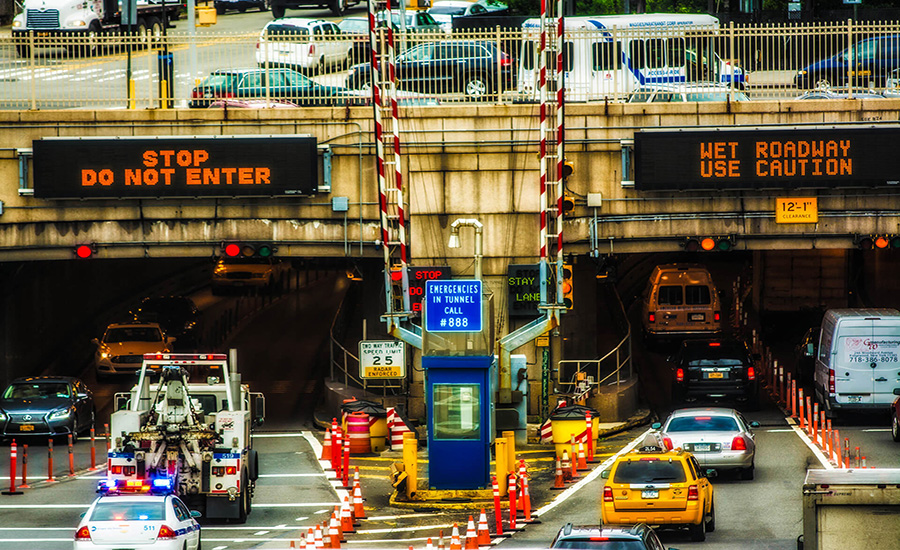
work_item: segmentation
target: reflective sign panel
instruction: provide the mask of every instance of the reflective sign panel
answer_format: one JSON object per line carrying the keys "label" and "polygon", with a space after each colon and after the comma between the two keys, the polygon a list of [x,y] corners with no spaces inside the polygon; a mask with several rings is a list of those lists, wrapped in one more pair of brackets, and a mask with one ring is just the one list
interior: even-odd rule
{"label": "reflective sign panel", "polygon": [[34,196],[40,198],[157,198],[223,196],[284,196],[313,194],[318,186],[317,138],[309,136],[282,136],[198,137],[187,136],[151,138],[47,138],[33,141]]}

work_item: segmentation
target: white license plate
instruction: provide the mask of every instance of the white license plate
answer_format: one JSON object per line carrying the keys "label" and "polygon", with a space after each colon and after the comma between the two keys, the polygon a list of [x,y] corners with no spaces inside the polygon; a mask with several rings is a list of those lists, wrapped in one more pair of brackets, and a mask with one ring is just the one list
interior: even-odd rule
{"label": "white license plate", "polygon": [[705,314],[701,313],[692,313],[690,314],[689,315],[689,321],[704,321],[705,319]]}
{"label": "white license plate", "polygon": [[852,396],[848,396],[848,402],[853,403],[857,403],[861,402],[862,398],[862,396],[854,395],[850,395]]}
{"label": "white license plate", "polygon": [[659,491],[655,489],[652,489],[648,490],[643,490],[641,491],[641,495],[642,499],[654,499],[658,498],[659,494]]}
{"label": "white license plate", "polygon": [[706,452],[710,451],[711,447],[710,444],[694,444],[693,446],[693,450],[699,452]]}

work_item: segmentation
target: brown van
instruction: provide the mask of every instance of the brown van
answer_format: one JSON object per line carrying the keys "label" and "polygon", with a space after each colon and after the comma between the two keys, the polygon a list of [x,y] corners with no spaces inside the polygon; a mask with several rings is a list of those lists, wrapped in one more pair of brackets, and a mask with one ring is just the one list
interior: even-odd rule
{"label": "brown van", "polygon": [[722,332],[722,310],[719,294],[708,271],[704,266],[696,264],[669,264],[656,266],[651,273],[643,298],[642,320],[643,330],[646,338],[652,340],[679,339],[687,337],[716,335]]}

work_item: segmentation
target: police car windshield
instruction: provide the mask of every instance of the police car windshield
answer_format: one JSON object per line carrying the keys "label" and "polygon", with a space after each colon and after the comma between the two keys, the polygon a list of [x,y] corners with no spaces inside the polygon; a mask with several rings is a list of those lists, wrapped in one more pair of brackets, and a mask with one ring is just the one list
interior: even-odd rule
{"label": "police car windshield", "polygon": [[620,462],[614,477],[614,483],[646,483],[659,482],[680,483],[686,480],[684,469],[681,463],[658,459],[644,460],[639,459]]}
{"label": "police car windshield", "polygon": [[733,418],[720,416],[700,416],[696,417],[681,417],[673,418],[665,429],[666,433],[679,432],[718,431],[738,431],[738,427],[737,423]]}
{"label": "police car windshield", "polygon": [[612,539],[602,540],[578,539],[565,539],[557,542],[553,548],[570,549],[577,549],[590,550],[594,549],[601,550],[644,550],[647,548],[641,540],[616,540]]}
{"label": "police car windshield", "polygon": [[90,521],[160,521],[165,519],[165,501],[157,500],[145,502],[130,502],[113,499],[111,500],[102,500],[97,503],[90,517]]}

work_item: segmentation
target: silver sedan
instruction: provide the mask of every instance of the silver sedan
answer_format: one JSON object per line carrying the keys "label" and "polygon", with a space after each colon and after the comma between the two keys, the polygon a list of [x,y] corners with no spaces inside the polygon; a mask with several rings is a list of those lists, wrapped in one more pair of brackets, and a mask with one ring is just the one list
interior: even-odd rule
{"label": "silver sedan", "polygon": [[673,411],[663,424],[655,423],[653,427],[660,430],[660,434],[666,446],[670,448],[680,448],[692,453],[702,467],[719,470],[732,469],[738,470],[742,480],[752,480],[754,476],[756,443],[751,429],[759,426],[758,422],[748,422],[739,411],[727,408],[687,408]]}

